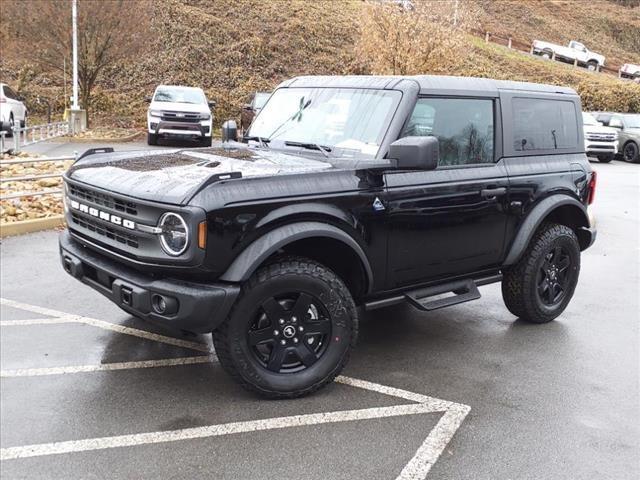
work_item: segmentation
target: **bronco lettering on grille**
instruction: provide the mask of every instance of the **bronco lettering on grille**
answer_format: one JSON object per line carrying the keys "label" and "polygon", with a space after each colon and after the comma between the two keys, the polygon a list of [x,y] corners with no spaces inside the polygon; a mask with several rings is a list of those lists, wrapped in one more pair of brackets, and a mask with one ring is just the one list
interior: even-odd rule
{"label": "bronco lettering on grille", "polygon": [[107,221],[116,225],[125,227],[132,230],[136,228],[136,224],[132,221],[127,219],[123,219],[122,217],[104,212],[97,209],[78,202],[74,200],[71,200],[70,203],[71,208],[90,215],[94,217],[98,217],[102,220]]}

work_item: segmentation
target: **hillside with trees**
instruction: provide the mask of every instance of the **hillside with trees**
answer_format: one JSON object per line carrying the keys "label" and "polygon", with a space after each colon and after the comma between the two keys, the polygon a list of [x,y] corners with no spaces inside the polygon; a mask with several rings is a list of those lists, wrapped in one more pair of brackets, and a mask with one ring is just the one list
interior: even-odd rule
{"label": "hillside with trees", "polygon": [[[269,90],[288,77],[309,74],[451,74],[513,79],[572,86],[581,94],[585,109],[613,109],[623,111],[640,111],[640,85],[520,53],[494,44],[487,44],[473,32],[485,30],[526,41],[536,38],[559,43],[580,40],[615,63],[640,63],[640,5],[632,0],[553,1],[539,0],[461,0],[456,14],[453,1],[414,0],[415,9],[405,10],[393,4],[358,0],[165,0],[153,2],[147,0],[98,2],[79,0],[81,54],[86,81],[80,86],[94,124],[128,126],[143,124],[146,107],[144,99],[159,82],[200,86],[217,102],[216,119],[238,118],[241,106],[255,90]],[[64,69],[68,96],[70,91],[70,10],[68,2],[30,1],[32,8],[24,9],[24,1],[2,0],[0,20],[0,80],[15,86],[27,99],[33,113],[43,117],[48,102],[58,116],[64,108]]]}

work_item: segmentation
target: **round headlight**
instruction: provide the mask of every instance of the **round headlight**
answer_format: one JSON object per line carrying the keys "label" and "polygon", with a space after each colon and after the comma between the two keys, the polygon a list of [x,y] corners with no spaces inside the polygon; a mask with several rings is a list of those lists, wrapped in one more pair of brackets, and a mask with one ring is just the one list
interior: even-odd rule
{"label": "round headlight", "polygon": [[162,215],[158,225],[161,230],[160,237],[162,247],[165,252],[173,256],[177,256],[183,253],[187,249],[189,238],[189,234],[187,224],[181,216],[175,213],[168,212]]}

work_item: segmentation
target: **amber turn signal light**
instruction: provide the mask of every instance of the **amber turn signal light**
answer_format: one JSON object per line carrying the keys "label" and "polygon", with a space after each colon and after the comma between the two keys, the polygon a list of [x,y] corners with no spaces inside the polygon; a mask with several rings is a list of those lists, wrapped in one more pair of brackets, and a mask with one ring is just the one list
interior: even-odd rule
{"label": "amber turn signal light", "polygon": [[205,249],[206,245],[207,235],[207,223],[208,222],[204,221],[199,223],[198,228],[198,244],[199,248],[204,249]]}

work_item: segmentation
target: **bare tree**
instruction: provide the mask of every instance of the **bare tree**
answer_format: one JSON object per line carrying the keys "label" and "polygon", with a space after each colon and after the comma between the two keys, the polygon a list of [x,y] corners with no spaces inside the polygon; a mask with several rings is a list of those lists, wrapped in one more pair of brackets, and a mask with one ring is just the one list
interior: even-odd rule
{"label": "bare tree", "polygon": [[457,61],[464,43],[464,28],[468,28],[467,2],[460,2],[459,7],[453,0],[414,0],[410,3],[402,2],[373,2],[366,5],[361,21],[362,33],[357,48],[362,60],[372,73],[402,75],[446,71],[448,67]]}
{"label": "bare tree", "polygon": [[[91,107],[91,94],[105,68],[115,65],[120,61],[137,54],[144,48],[145,35],[149,28],[148,15],[149,0],[78,0],[78,76],[81,106],[89,112]],[[67,69],[70,65],[72,41],[71,10],[71,0],[33,0],[28,2],[3,0],[3,9],[13,21],[14,29],[12,36],[16,40],[13,44],[23,58],[38,65],[45,71],[57,70],[63,71],[63,59],[67,59]]]}

